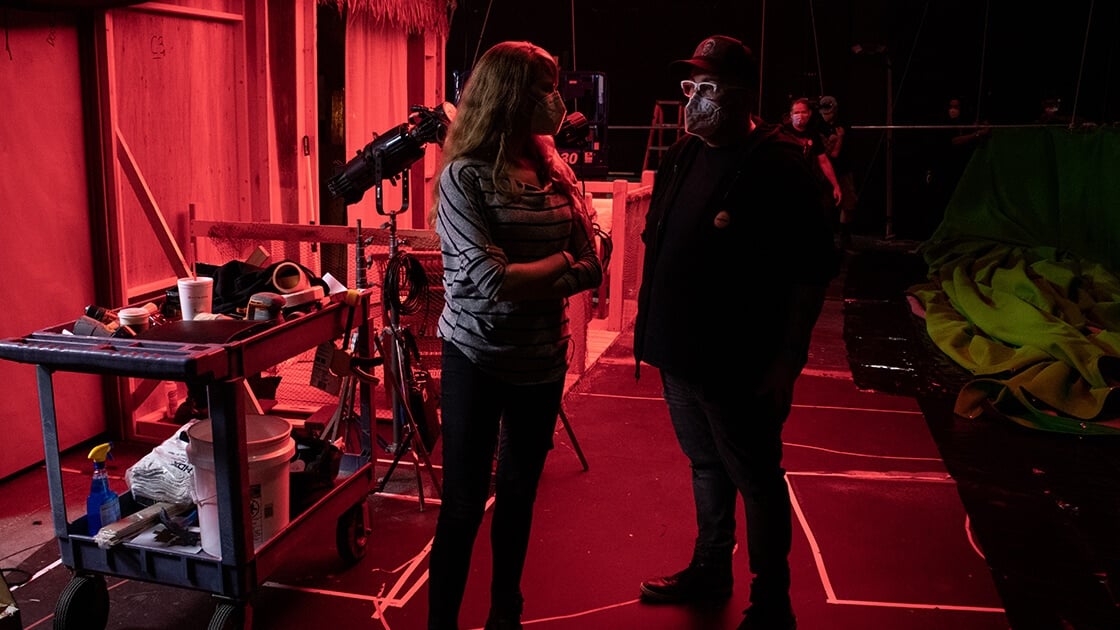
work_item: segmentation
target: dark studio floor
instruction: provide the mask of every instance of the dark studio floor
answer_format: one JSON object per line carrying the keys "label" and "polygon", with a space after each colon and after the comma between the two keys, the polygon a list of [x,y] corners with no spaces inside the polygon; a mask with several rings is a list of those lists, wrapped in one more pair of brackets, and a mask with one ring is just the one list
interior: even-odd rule
{"label": "dark studio floor", "polygon": [[[925,272],[910,243],[860,240],[831,290],[784,435],[786,467],[794,504],[793,593],[801,630],[885,630],[1120,629],[1116,603],[1120,580],[1120,442],[1039,433],[999,420],[966,421],[951,414],[953,396],[962,376],[923,341],[902,292]],[[740,622],[750,579],[742,546],[736,552],[736,588],[729,604],[707,609],[642,605],[636,600],[641,579],[682,569],[689,557],[694,528],[687,465],[674,440],[654,370],[644,367],[641,381],[634,380],[630,335],[623,331],[565,396],[564,410],[589,466],[584,471],[569,436],[559,426],[539,494],[530,555],[524,578],[525,627],[544,630],[731,629]],[[421,511],[412,468],[396,472],[386,491],[368,496],[373,528],[365,556],[352,566],[339,559],[333,531],[310,532],[300,550],[262,583],[252,599],[255,628],[322,627],[420,629],[425,625],[427,555],[439,507],[430,497]],[[11,585],[26,629],[50,627],[58,595],[71,577],[51,536],[45,474],[40,468],[4,481],[0,523],[0,562]],[[210,594],[110,577],[109,629],[206,628],[216,603]],[[484,524],[461,618],[464,628],[480,628],[488,607],[488,530]],[[79,505],[89,484],[83,453],[66,453],[67,483]],[[113,472],[118,475],[149,447],[122,445]]]}

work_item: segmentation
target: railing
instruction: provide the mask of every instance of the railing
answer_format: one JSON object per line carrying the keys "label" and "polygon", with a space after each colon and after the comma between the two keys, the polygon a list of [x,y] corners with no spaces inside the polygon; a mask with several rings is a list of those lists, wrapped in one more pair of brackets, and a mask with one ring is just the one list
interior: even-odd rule
{"label": "railing", "polygon": [[[608,331],[621,332],[633,320],[641,274],[641,265],[644,248],[640,237],[651,195],[653,172],[646,171],[638,183],[622,179],[610,181],[587,181],[582,183],[602,234],[600,250],[607,263],[602,286],[595,292],[585,292],[573,298],[571,312],[573,345],[572,372],[581,374],[586,367],[587,329],[594,318],[602,321]],[[206,249],[217,252],[222,260],[208,262],[221,263],[227,260],[245,260],[258,250],[273,262],[290,258],[321,274],[330,271],[351,286],[355,276],[353,248],[357,232],[354,227],[191,220],[190,233],[197,259],[200,238],[208,241]],[[421,343],[422,354],[438,353],[435,328],[442,306],[442,279],[438,269],[429,269],[431,262],[439,263],[438,237],[431,230],[400,230],[404,247],[422,258],[428,271],[431,303],[410,325],[419,338],[433,343]],[[387,247],[378,228],[362,231],[373,240],[369,250],[376,265],[372,271],[382,271]],[[326,246],[339,250],[328,258]],[[438,367],[438,360],[425,361],[430,367]]]}

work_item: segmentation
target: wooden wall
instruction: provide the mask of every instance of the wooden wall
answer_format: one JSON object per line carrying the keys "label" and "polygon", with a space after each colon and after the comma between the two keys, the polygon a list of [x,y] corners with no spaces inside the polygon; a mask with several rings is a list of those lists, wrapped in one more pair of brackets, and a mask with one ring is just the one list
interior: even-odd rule
{"label": "wooden wall", "polygon": [[[318,216],[320,199],[316,35],[317,0],[262,2],[239,0],[177,0],[110,7],[32,11],[5,9],[8,48],[0,56],[0,210],[7,226],[0,233],[0,259],[11,273],[6,316],[0,319],[0,336],[12,337],[77,318],[87,303],[121,306],[158,296],[196,262],[224,263],[223,254],[203,243],[195,253],[188,228],[192,206],[199,220],[305,223]],[[379,94],[347,102],[347,143],[351,154],[377,133],[406,120],[409,105],[442,103],[442,64],[446,25],[427,33],[377,16],[348,21],[347,54],[354,55],[346,92],[379,89]],[[64,375],[56,378],[63,449],[96,437],[131,438],[136,382]],[[0,376],[12,387],[0,403],[7,438],[0,447],[0,478],[43,460],[34,367],[0,360]],[[413,181],[414,207],[425,206],[429,181]]]}
{"label": "wooden wall", "polygon": [[[84,139],[78,20],[65,14],[26,12],[6,9],[7,45],[0,57],[0,214],[0,268],[5,270],[0,337],[18,336],[50,324],[75,319],[85,305],[94,302],[98,278],[92,262],[92,227],[89,212],[86,145]],[[0,439],[0,478],[41,461],[43,450],[34,366],[0,360],[0,382],[4,382],[0,403],[0,418],[4,439]],[[104,431],[105,421],[100,378],[69,374],[56,377],[58,414],[68,420],[59,427],[61,445],[66,448]]]}

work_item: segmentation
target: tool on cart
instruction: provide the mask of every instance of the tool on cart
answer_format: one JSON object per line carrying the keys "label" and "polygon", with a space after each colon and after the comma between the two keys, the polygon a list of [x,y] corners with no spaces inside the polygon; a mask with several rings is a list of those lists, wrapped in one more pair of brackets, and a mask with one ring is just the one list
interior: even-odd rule
{"label": "tool on cart", "polygon": [[[359,357],[360,340],[354,330],[355,314],[362,302],[361,298],[365,283],[360,279],[365,275],[359,266],[358,273],[359,290],[349,289],[341,298],[348,308],[343,336],[343,348],[334,351],[330,364],[331,371],[342,379],[337,407],[323,430],[323,439],[337,444],[344,424],[348,424],[356,417],[353,408],[359,378],[371,384],[375,384],[379,381],[369,370],[374,365],[380,363],[380,358]],[[361,448],[363,456],[368,454],[368,444],[363,444]],[[361,239],[361,225],[358,221],[358,238]]]}
{"label": "tool on cart", "polygon": [[[174,539],[178,541],[181,545],[188,546],[201,545],[201,533],[190,529],[190,525],[197,522],[197,509],[193,509],[183,516],[176,517],[168,508],[162,508],[159,512],[158,519]],[[173,513],[178,513],[182,510],[178,510]]]}
{"label": "tool on cart", "polygon": [[94,536],[94,540],[102,550],[118,544],[149,528],[157,521],[162,521],[161,515],[178,515],[192,510],[191,504],[176,504],[165,502],[160,502],[128,515],[114,522],[108,523],[102,527]]}
{"label": "tool on cart", "polygon": [[[356,222],[355,265],[355,289],[346,290],[337,296],[348,308],[341,349],[331,346],[329,359],[325,361],[331,373],[339,377],[338,405],[324,427],[321,437],[344,452],[340,468],[346,476],[356,463],[372,458],[372,432],[368,424],[360,421],[363,416],[361,408],[372,408],[368,386],[376,386],[382,381],[374,372],[374,368],[384,364],[383,356],[374,356],[366,324],[369,320],[368,300],[362,299],[370,294],[368,275],[371,259],[365,253],[365,247],[373,242],[373,237],[364,236],[360,219]],[[359,411],[355,410],[355,402],[359,403]],[[364,325],[355,327],[357,321]]]}
{"label": "tool on cart", "polygon": [[121,519],[121,513],[119,495],[110,488],[108,476],[105,466],[107,460],[110,456],[112,443],[103,443],[93,448],[88,455],[88,459],[93,461],[93,476],[90,493],[87,499],[87,515],[88,535],[95,536],[104,524],[111,524]]}

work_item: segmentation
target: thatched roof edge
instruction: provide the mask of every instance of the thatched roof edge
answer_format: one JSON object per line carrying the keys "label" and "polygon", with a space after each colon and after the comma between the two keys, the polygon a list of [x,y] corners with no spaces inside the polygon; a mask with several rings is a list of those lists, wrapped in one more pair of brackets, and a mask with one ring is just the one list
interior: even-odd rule
{"label": "thatched roof edge", "polygon": [[395,26],[405,29],[411,34],[423,33],[433,31],[438,35],[445,36],[449,30],[450,18],[455,9],[456,0],[319,0],[320,4],[336,7],[342,16],[351,15],[370,14],[377,20],[383,20]]}

